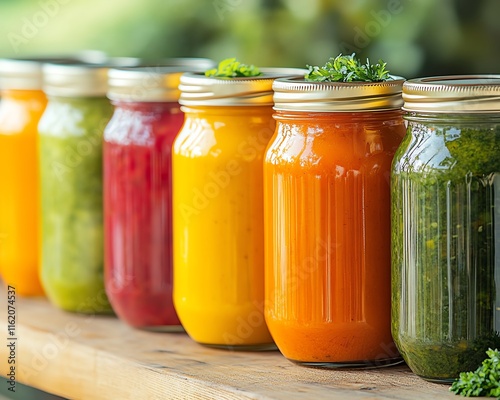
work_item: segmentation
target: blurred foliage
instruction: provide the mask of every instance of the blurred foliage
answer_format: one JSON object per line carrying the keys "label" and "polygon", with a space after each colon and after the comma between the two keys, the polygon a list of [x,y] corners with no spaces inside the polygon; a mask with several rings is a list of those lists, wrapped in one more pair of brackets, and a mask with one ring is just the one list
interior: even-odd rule
{"label": "blurred foliage", "polygon": [[408,77],[468,73],[496,73],[500,68],[500,26],[497,19],[500,14],[500,0],[348,0],[84,0],[0,0],[0,56],[29,56],[35,53],[49,53],[54,54],[84,49],[96,49],[105,51],[112,55],[138,56],[153,59],[175,56],[203,56],[219,60],[235,56],[243,62],[260,66],[288,66],[323,65],[330,56],[355,52],[361,58],[369,57],[373,61],[384,58],[392,73]]}

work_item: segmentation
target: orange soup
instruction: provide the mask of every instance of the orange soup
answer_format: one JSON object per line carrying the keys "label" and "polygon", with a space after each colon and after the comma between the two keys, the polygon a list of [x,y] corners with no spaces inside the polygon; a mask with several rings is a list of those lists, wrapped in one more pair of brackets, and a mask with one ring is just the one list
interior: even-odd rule
{"label": "orange soup", "polygon": [[277,120],[277,132],[268,148],[264,165],[266,250],[266,320],[271,333],[280,350],[289,359],[301,363],[319,366],[357,366],[392,363],[400,359],[391,337],[390,320],[390,204],[389,173],[393,155],[404,134],[405,129],[399,110],[382,112],[328,113],[279,112],[274,116]]}
{"label": "orange soup", "polygon": [[39,279],[38,263],[39,197],[37,143],[37,125],[46,105],[47,100],[43,92],[36,90],[4,90],[2,94],[2,100],[0,104],[0,270],[5,283],[15,287],[18,294],[23,295],[42,295],[43,291]]}

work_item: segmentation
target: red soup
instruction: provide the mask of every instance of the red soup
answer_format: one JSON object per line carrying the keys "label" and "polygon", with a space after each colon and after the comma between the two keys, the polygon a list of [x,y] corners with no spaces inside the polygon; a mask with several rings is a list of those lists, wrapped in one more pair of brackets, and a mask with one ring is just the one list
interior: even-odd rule
{"label": "red soup", "polygon": [[115,107],[114,115],[105,130],[104,139],[104,201],[105,223],[105,282],[106,292],[116,314],[129,325],[140,328],[158,330],[175,330],[181,326],[174,308],[172,298],[172,257],[171,150],[174,139],[181,127],[184,117],[177,102],[178,95],[177,86],[181,74],[178,68],[165,68],[161,71],[148,68],[137,68],[128,70],[110,70],[110,90],[108,94]]}

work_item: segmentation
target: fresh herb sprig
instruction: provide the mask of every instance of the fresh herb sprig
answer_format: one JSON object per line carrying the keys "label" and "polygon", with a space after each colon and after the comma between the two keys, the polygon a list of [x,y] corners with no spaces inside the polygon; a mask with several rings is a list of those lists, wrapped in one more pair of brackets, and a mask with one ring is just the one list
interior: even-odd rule
{"label": "fresh herb sprig", "polygon": [[217,68],[205,71],[205,76],[210,77],[226,77],[230,78],[239,77],[251,77],[263,75],[260,71],[256,66],[252,65],[247,65],[240,62],[235,58],[230,58],[221,61]]}
{"label": "fresh herb sprig", "polygon": [[494,350],[490,349],[486,351],[488,358],[483,361],[481,366],[475,372],[462,372],[458,380],[453,383],[450,390],[456,394],[459,394],[466,397],[476,397],[483,396],[500,398],[500,352],[496,349]]}
{"label": "fresh herb sprig", "polygon": [[381,60],[376,64],[371,64],[368,58],[366,64],[362,64],[360,60],[355,57],[355,52],[351,55],[344,56],[341,54],[334,58],[330,58],[323,67],[313,66],[308,65],[309,71],[305,76],[306,81],[321,82],[378,82],[390,80],[392,79],[389,72],[386,68],[387,64]]}

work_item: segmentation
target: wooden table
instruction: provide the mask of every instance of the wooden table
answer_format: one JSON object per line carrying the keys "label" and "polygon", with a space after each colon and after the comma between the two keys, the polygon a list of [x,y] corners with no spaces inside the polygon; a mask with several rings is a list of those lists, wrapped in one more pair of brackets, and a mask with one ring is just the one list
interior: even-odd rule
{"label": "wooden table", "polygon": [[[44,298],[26,299],[16,297],[16,381],[71,399],[153,400],[158,399],[257,399],[310,400],[329,399],[460,399],[448,391],[448,386],[425,382],[417,377],[405,366],[363,371],[324,370],[300,367],[289,362],[276,351],[257,353],[227,351],[208,348],[195,343],[184,333],[153,333],[134,330],[112,317],[74,315],[54,308]],[[7,317],[7,294],[3,289],[0,293],[0,331],[4,339],[0,343],[0,373],[4,376],[9,372],[7,361],[9,355]]]}

